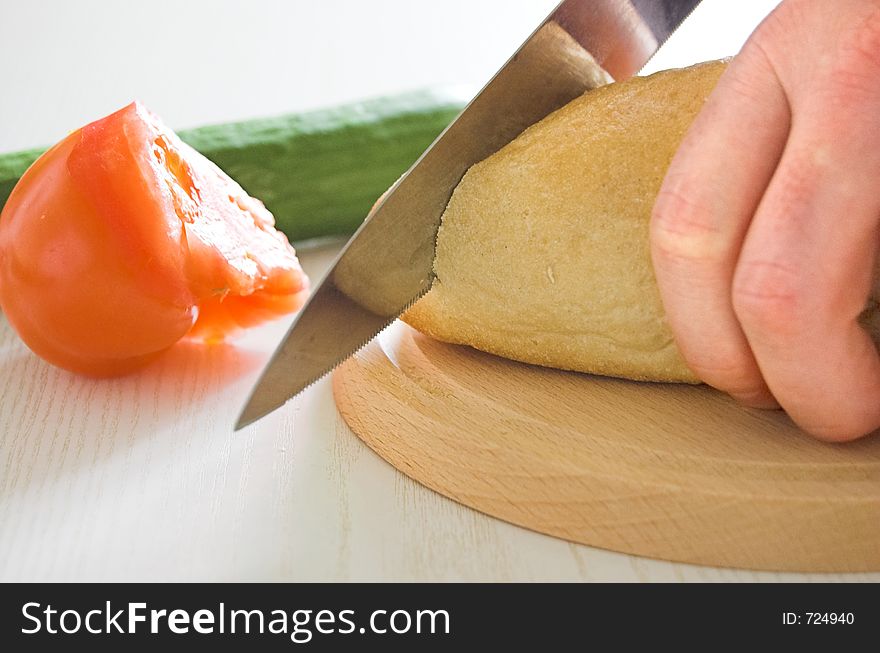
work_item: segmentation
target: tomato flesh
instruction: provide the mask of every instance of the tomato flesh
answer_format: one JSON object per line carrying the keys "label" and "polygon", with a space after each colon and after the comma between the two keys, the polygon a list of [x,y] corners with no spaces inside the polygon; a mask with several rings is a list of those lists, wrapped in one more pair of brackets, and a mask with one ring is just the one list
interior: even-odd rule
{"label": "tomato flesh", "polygon": [[304,299],[309,283],[286,237],[275,229],[272,214],[211,162],[184,143],[141,105],[134,103],[71,134],[36,161],[15,187],[0,215],[0,308],[28,346],[47,361],[76,372],[99,376],[122,374],[143,365],[187,335],[217,341],[232,333],[297,309]]}

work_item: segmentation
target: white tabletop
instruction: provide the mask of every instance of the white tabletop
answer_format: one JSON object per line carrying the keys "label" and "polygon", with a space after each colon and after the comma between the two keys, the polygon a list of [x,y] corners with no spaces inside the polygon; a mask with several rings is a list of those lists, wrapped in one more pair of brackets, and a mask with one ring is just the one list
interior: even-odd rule
{"label": "white tabletop", "polygon": [[[721,580],[828,579],[840,576],[798,576],[713,569],[649,560],[576,545],[522,529],[467,509],[420,486],[387,465],[353,435],[338,416],[326,378],[264,420],[234,435],[230,428],[253,382],[288,321],[256,329],[231,345],[211,348],[182,344],[144,371],[118,380],[93,381],[50,367],[32,355],[0,316],[0,580]],[[4,3],[0,8],[0,78],[5,80],[0,112],[0,151],[45,143],[138,97],[174,126],[182,127],[306,108],[425,86],[482,83],[554,4],[554,0],[248,2],[183,2],[119,3],[105,2]],[[775,2],[709,0],[651,66],[656,69],[734,53],[749,31]],[[333,246],[300,252],[306,269],[317,278],[336,250]]]}

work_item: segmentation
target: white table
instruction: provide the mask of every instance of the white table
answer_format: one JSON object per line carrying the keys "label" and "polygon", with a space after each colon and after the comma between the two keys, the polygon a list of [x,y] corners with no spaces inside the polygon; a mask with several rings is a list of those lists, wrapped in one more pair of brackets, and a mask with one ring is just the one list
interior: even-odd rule
{"label": "white table", "polygon": [[[233,345],[208,348],[182,344],[143,372],[117,380],[93,381],[51,367],[31,355],[0,316],[0,580],[721,580],[838,579],[710,569],[643,559],[572,544],[518,528],[467,509],[412,482],[379,459],[348,430],[336,412],[327,378],[251,428],[235,434],[230,429],[249,389],[286,326],[286,320],[253,331]],[[4,3],[0,8],[0,77],[5,81],[0,113],[0,150],[40,144],[139,96],[171,124],[185,126],[304,108],[426,85],[482,82],[553,5],[553,0],[414,3],[388,0],[372,2],[220,3],[154,3],[56,2],[48,13],[44,3]],[[733,3],[709,0],[676,44],[651,64],[654,69],[732,53],[771,2]],[[307,271],[317,279],[336,249],[331,246],[300,252]],[[704,30],[720,22],[729,30],[706,41]]]}

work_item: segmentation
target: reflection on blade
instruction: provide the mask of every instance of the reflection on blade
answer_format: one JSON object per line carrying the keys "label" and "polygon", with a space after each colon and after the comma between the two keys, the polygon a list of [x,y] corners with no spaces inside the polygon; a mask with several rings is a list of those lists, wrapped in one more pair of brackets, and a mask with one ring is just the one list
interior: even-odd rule
{"label": "reflection on blade", "polygon": [[529,126],[586,91],[609,81],[605,71],[618,80],[635,74],[700,0],[566,0],[553,12],[462,113],[375,206],[294,323],[255,388],[236,428],[240,428],[275,409],[362,347],[431,287],[436,237],[442,214],[454,189],[468,168],[503,147]]}

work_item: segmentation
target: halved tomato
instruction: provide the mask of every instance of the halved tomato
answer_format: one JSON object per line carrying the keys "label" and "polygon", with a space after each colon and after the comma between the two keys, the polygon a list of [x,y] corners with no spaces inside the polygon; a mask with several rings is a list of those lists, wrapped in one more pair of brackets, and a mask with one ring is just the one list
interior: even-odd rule
{"label": "halved tomato", "polygon": [[275,229],[273,215],[214,164],[186,144],[141,105],[136,102],[73,133],[45,153],[21,178],[0,215],[0,307],[29,348],[51,363],[81,373],[103,376],[125,373],[146,363],[188,334],[216,341],[240,328],[247,327],[297,309],[303,302],[309,284],[286,237]]}

